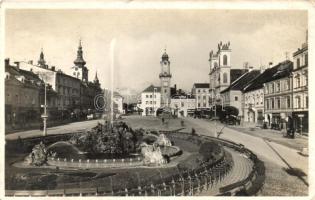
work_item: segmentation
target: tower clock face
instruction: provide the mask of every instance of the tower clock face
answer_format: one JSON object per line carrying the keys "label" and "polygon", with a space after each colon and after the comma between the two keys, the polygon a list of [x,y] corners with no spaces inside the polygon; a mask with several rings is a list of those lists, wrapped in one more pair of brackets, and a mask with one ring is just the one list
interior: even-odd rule
{"label": "tower clock face", "polygon": [[168,86],[168,82],[166,81],[164,81],[163,84],[163,86]]}

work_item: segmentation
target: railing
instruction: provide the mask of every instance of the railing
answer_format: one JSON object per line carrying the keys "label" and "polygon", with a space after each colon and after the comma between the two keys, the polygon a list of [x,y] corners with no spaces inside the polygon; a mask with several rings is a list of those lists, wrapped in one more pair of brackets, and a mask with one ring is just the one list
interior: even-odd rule
{"label": "railing", "polygon": [[[230,154],[225,153],[220,159],[213,163],[206,163],[197,169],[189,171],[184,171],[174,176],[165,178],[158,183],[148,185],[139,185],[132,188],[126,188],[122,190],[109,190],[103,187],[87,188],[75,188],[56,190],[19,191],[15,190],[5,190],[5,196],[88,196],[165,196],[194,195],[204,190],[208,190],[224,178],[231,169],[233,165],[233,161]],[[169,135],[167,137],[175,137],[185,139],[189,138],[191,142],[200,142],[200,137],[204,140],[213,140],[218,142],[224,146],[234,149],[234,150],[244,154],[254,163],[251,173],[244,180],[219,188],[220,195],[252,195],[256,194],[263,184],[265,177],[265,170],[263,162],[260,161],[254,153],[246,148],[242,144],[237,144],[231,141],[221,139],[207,136],[198,136],[182,132],[162,132]]]}
{"label": "railing", "polygon": [[58,158],[50,157],[47,162],[49,165],[54,166],[65,167],[86,168],[112,168],[117,167],[138,166],[143,166],[143,161],[142,163],[143,158],[141,157],[132,158],[116,159],[77,159]]}

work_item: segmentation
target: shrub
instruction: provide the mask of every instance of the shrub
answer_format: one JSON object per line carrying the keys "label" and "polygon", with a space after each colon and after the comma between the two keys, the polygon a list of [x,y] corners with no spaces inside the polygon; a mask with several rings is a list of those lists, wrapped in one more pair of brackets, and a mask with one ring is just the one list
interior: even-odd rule
{"label": "shrub", "polygon": [[222,151],[221,147],[217,143],[210,141],[212,142],[207,142],[203,143],[200,147],[199,152],[202,156],[204,161],[207,162],[212,160],[217,159],[218,156]]}

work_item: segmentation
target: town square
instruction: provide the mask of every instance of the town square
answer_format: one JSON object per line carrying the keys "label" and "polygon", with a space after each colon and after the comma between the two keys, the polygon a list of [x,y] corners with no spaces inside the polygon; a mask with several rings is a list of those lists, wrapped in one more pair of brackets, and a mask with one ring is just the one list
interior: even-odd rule
{"label": "town square", "polygon": [[76,9],[6,9],[5,14],[5,57],[4,61],[5,109],[5,185],[5,197],[100,196],[309,196],[309,104],[308,53],[309,35],[307,10],[153,10]]}

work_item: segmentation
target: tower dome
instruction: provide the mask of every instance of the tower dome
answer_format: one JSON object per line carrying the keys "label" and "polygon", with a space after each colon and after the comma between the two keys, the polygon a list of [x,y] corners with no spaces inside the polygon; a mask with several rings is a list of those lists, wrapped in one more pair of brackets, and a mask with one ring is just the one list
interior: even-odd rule
{"label": "tower dome", "polygon": [[167,55],[166,50],[165,48],[163,55],[162,56],[162,60],[168,60],[169,58],[168,53]]}

